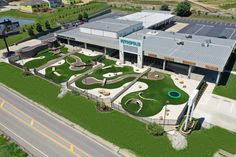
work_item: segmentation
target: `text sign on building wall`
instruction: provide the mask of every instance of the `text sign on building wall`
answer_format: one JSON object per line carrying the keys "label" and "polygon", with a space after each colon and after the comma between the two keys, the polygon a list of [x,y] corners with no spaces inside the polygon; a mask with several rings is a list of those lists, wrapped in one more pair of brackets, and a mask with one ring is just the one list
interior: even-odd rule
{"label": "text sign on building wall", "polygon": [[120,41],[122,44],[131,46],[140,47],[141,45],[141,43],[136,41],[133,41],[125,39],[121,39]]}

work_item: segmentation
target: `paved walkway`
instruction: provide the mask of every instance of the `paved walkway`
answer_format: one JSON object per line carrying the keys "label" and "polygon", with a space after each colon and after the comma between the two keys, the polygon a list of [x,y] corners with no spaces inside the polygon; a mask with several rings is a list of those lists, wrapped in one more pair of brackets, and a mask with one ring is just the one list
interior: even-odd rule
{"label": "paved walkway", "polygon": [[236,101],[231,99],[230,99],[220,96],[213,94],[212,93],[212,92],[214,88],[214,84],[209,84],[203,96],[199,102],[196,108],[194,113],[194,117],[199,118],[204,118],[206,122],[219,126],[228,130],[230,130],[236,132]]}

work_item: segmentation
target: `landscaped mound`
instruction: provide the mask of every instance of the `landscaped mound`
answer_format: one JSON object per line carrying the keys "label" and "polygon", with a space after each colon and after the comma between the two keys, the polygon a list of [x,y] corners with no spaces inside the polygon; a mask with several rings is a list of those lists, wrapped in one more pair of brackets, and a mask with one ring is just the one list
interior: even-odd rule
{"label": "landscaped mound", "polygon": [[[169,75],[165,75],[161,74],[164,76],[163,79],[159,80],[151,80],[142,78],[142,79],[138,80],[145,83],[148,85],[148,89],[145,90],[141,92],[140,91],[131,93],[122,98],[121,104],[124,109],[131,114],[143,117],[152,116],[160,112],[165,105],[168,100],[169,104],[176,105],[182,104],[186,102],[188,99],[188,94],[183,91],[177,87],[175,85],[173,81]],[[137,99],[141,101],[143,105],[141,109],[138,109],[138,107],[130,104],[126,102],[131,99]],[[179,95],[175,97],[170,97],[168,93],[169,91],[178,93]]]}

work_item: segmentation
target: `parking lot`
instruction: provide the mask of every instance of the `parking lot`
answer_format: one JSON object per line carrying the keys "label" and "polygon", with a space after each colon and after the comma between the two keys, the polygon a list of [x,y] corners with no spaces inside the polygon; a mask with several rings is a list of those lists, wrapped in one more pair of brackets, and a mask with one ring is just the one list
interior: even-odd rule
{"label": "parking lot", "polygon": [[232,39],[236,40],[236,23],[218,22],[214,21],[200,20],[191,19],[181,18],[175,18],[174,21],[176,22],[185,23],[189,24],[187,26],[179,31],[177,32],[182,33],[184,33],[198,35],[213,37],[216,37],[228,39]]}

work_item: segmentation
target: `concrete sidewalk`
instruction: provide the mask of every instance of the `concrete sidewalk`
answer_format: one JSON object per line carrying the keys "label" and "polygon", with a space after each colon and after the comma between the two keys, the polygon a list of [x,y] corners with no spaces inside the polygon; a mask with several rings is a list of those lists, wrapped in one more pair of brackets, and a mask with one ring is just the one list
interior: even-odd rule
{"label": "concrete sidewalk", "polygon": [[236,101],[231,99],[220,96],[213,94],[212,93],[212,92],[214,88],[214,84],[209,84],[204,94],[198,104],[195,110],[194,115],[195,118],[204,118],[206,122],[226,129],[231,131],[236,132]]}

